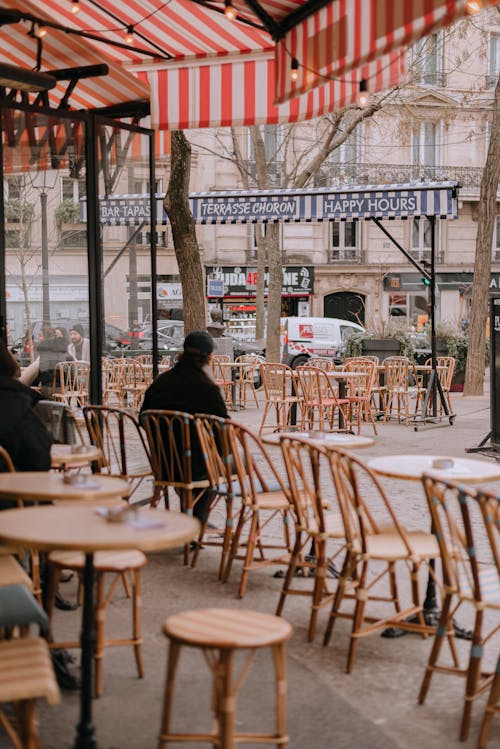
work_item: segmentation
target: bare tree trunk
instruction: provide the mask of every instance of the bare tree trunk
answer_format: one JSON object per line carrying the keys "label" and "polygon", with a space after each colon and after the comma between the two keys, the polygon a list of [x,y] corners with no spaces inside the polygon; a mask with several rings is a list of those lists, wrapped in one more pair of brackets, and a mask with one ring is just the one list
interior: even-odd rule
{"label": "bare tree trunk", "polygon": [[269,223],[267,226],[267,238],[269,270],[269,282],[267,312],[266,359],[269,362],[280,362],[280,329],[281,307],[281,298],[283,279],[281,250],[279,244],[279,223]]}
{"label": "bare tree trunk", "polygon": [[496,84],[489,147],[481,182],[479,203],[478,224],[471,305],[471,315],[468,333],[468,350],[464,389],[464,395],[483,395],[485,349],[486,325],[488,314],[489,292],[491,268],[492,244],[496,212],[497,193],[500,176],[500,76]]}
{"label": "bare tree trunk", "polygon": [[[263,229],[259,226],[256,227],[257,237],[257,276],[256,299],[256,340],[264,338],[266,327],[264,294],[265,292],[265,274],[266,262],[269,262],[268,243],[267,239],[263,234]],[[265,146],[261,131],[258,126],[251,126],[250,131],[255,158],[256,170],[256,179],[258,189],[266,189],[268,186],[268,171],[266,157]],[[280,288],[280,300],[281,298],[281,286]],[[267,329],[269,332],[269,325]]]}
{"label": "bare tree trunk", "polygon": [[206,315],[203,273],[193,217],[189,205],[189,184],[191,161],[191,146],[182,131],[173,131],[171,138],[171,169],[168,190],[164,200],[164,204],[172,229],[172,234],[182,287],[184,314],[184,330],[186,334],[193,330],[206,330]]}

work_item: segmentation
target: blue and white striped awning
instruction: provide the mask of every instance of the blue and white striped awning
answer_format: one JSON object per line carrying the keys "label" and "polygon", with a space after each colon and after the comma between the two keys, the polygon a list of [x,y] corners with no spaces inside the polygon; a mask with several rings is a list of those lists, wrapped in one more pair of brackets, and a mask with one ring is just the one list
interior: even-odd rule
{"label": "blue and white striped awning", "polygon": [[[458,183],[448,181],[404,184],[345,186],[336,189],[266,190],[191,193],[190,202],[195,222],[200,224],[337,221],[377,218],[382,219],[404,219],[417,216],[434,216],[441,219],[458,219]],[[144,222],[149,224],[151,216],[149,195],[125,195],[111,195],[100,201],[100,222],[105,225],[117,225],[136,226]],[[163,195],[157,195],[157,225],[166,224],[168,219],[163,207]]]}
{"label": "blue and white striped awning", "polygon": [[384,219],[408,218],[418,216],[433,216],[443,219],[458,219],[457,182],[430,182],[426,183],[352,186],[334,189],[271,190],[257,191],[233,191],[221,193],[191,193],[190,200],[195,222],[201,224],[238,223],[337,221],[377,218]]}

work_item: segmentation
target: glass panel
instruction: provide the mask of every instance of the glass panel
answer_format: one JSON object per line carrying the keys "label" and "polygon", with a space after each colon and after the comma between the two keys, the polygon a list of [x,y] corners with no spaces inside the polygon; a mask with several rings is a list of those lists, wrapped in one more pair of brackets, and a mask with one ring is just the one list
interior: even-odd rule
{"label": "glass panel", "polygon": [[337,248],[341,247],[340,246],[340,223],[336,222],[332,222],[331,224],[332,230],[332,247]]}
{"label": "glass panel", "polygon": [[[85,124],[81,119],[53,114],[49,118],[42,113],[28,114],[16,109],[3,109],[1,113],[4,155],[4,189],[5,211],[7,315],[10,343],[15,349],[22,365],[26,365],[38,358],[41,383],[47,396],[53,393],[54,370],[58,362],[74,358],[89,359],[88,329],[89,317],[86,225],[80,210],[81,185],[85,185],[86,158],[85,153]],[[73,325],[82,326],[84,345],[76,332],[72,347],[69,332]]]}
{"label": "glass panel", "polygon": [[[150,193],[149,136],[120,126],[101,125],[98,142],[101,150],[99,157],[101,168],[99,174],[99,209],[101,221],[103,289],[105,330],[103,356],[133,356],[150,353],[152,348],[151,325],[151,246],[152,230],[150,216]],[[161,209],[156,230],[159,251],[167,246],[166,226]],[[166,271],[159,256],[159,274]]]}
{"label": "glass panel", "polygon": [[345,247],[352,248],[356,248],[356,229],[357,223],[352,221],[350,222],[345,222],[344,227],[344,232],[345,236],[344,243]]}

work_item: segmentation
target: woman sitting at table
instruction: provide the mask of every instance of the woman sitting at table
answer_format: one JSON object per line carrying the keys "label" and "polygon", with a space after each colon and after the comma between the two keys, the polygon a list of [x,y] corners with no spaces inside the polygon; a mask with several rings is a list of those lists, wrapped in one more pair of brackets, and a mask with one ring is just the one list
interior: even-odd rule
{"label": "woman sitting at table", "polygon": [[[19,364],[6,346],[4,341],[0,338],[0,443],[10,455],[17,471],[24,471],[49,470],[51,462],[50,457],[50,449],[53,439],[33,409],[34,405],[42,398],[37,391],[23,384],[17,379],[20,374]],[[0,463],[0,471],[4,471],[6,467]]]}

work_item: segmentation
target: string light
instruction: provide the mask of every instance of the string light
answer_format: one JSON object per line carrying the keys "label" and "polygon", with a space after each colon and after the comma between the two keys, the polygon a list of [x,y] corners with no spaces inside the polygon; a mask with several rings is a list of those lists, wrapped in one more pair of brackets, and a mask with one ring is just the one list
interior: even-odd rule
{"label": "string light", "polygon": [[134,28],[132,25],[128,25],[125,37],[125,42],[128,44],[132,44],[134,40]]}
{"label": "string light", "polygon": [[231,0],[225,0],[225,8],[224,13],[226,17],[227,18],[232,21],[236,19],[237,13],[235,9],[231,4]]}
{"label": "string light", "polygon": [[483,4],[482,0],[468,0],[466,4],[466,12],[472,15],[478,13],[483,8]]}
{"label": "string light", "polygon": [[299,76],[298,70],[299,68],[299,63],[297,59],[298,58],[293,57],[291,61],[290,76],[291,80],[293,81],[297,81]]}
{"label": "string light", "polygon": [[47,28],[41,24],[37,24],[39,25],[35,27],[34,34],[35,36],[40,39],[44,38],[47,34]]}
{"label": "string light", "polygon": [[359,86],[359,91],[357,95],[357,102],[360,107],[364,108],[368,105],[369,101],[369,95],[367,87],[367,82],[365,79],[361,79]]}
{"label": "string light", "polygon": [[80,11],[79,0],[71,0],[71,12],[72,14],[76,14]]}

